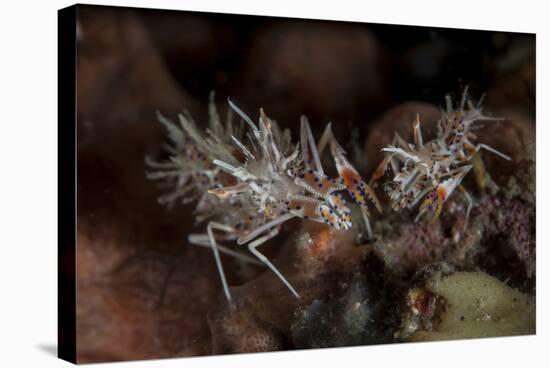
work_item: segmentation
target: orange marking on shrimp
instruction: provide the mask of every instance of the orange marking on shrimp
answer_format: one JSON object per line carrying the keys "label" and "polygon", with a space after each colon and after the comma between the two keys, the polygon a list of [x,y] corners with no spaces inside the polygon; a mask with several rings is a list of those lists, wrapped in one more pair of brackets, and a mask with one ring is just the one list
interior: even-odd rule
{"label": "orange marking on shrimp", "polygon": [[437,191],[436,189],[438,196],[438,200],[442,200],[441,201],[445,200],[445,199],[447,195],[447,190],[442,186],[438,186]]}
{"label": "orange marking on shrimp", "polygon": [[361,178],[356,171],[348,167],[342,169],[340,173],[340,177],[342,178],[347,189],[353,197],[355,201],[362,205],[366,205],[366,202],[361,190],[360,185],[362,181]]}
{"label": "orange marking on shrimp", "polygon": [[436,209],[435,207],[434,215],[431,220],[431,223],[434,223],[436,221],[440,214],[442,209],[443,202],[447,196],[447,192],[445,188],[441,186],[437,186],[439,187],[436,190],[437,196]]}
{"label": "orange marking on shrimp", "polygon": [[354,183],[356,186],[361,179],[359,175],[356,171],[349,167],[345,167],[339,173],[345,184],[348,188],[354,187]]}
{"label": "orange marking on shrimp", "polygon": [[337,184],[335,180],[331,179],[312,170],[309,170],[304,172],[299,175],[299,179],[305,184],[317,192],[324,196],[334,189]]}
{"label": "orange marking on shrimp", "polygon": [[367,206],[366,198],[370,199],[375,205],[378,211],[381,212],[382,210],[381,205],[374,192],[362,179],[360,175],[353,169],[349,167],[346,167],[341,170],[339,174],[343,180],[346,187],[353,199],[363,207],[366,208]]}
{"label": "orange marking on shrimp", "polygon": [[270,119],[268,118],[263,109],[264,108],[260,108],[260,116],[266,126],[267,129],[271,129],[272,124]]}
{"label": "orange marking on shrimp", "polygon": [[373,174],[369,183],[370,185],[380,179],[384,174],[386,170],[386,168],[391,159],[391,156],[386,156],[378,166]]}

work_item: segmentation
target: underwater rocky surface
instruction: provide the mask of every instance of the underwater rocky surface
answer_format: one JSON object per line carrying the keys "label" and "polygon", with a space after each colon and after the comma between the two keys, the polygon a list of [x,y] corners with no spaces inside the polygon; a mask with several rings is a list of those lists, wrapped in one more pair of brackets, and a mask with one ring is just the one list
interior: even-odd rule
{"label": "underwater rocky surface", "polygon": [[[490,66],[481,55],[461,71],[479,83],[475,90],[487,93],[486,110],[507,120],[477,130],[478,139],[514,158],[509,162],[484,152],[482,156],[487,174],[471,172],[464,183],[476,200],[466,232],[462,232],[466,204],[459,195],[450,198],[436,223],[414,222],[415,213],[391,211],[380,186],[376,189],[385,211],[371,218],[376,240],[366,243],[362,227],[342,233],[322,224],[291,220],[279,236],[261,248],[301,295],[297,300],[270,270],[222,256],[235,304],[229,306],[223,294],[211,251],[186,244],[186,235],[195,230],[191,207],[177,206],[168,211],[157,203],[158,188],[144,176],[146,154],[159,158],[165,133],[157,121],[156,110],[170,117],[187,107],[198,122],[205,119],[206,95],[214,87],[223,102],[224,96],[238,96],[248,112],[262,106],[296,132],[300,113],[309,115],[315,135],[320,135],[326,121],[334,119],[333,129],[366,179],[383,158],[380,149],[391,142],[396,131],[407,141],[411,141],[411,124],[419,113],[426,137],[433,137],[445,93],[456,89],[458,77],[444,67],[461,52],[452,33],[433,42],[421,37],[406,44],[387,42],[393,36],[377,28],[332,24],[329,28],[302,22],[294,25],[276,21],[236,27],[229,19],[184,13],[146,13],[88,7],[78,13],[82,31],[78,46],[78,152],[77,337],[79,362],[89,362],[328,347],[526,334],[535,334],[536,229],[534,59],[518,43],[524,38],[496,34],[487,38],[493,47]],[[300,51],[305,44],[315,58],[315,69]],[[417,70],[426,56],[435,60],[430,70]],[[359,213],[352,213],[354,224],[361,224]],[[328,44],[315,36],[320,28]],[[274,58],[270,44],[281,50]],[[435,92],[426,92],[433,83],[439,86]],[[166,37],[176,31],[185,38]]]}

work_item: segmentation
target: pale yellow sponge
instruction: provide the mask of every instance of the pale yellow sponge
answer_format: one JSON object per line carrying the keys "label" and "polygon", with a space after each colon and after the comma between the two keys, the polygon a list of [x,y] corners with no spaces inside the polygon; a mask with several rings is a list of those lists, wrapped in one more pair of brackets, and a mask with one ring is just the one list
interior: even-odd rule
{"label": "pale yellow sponge", "polygon": [[439,340],[535,334],[535,303],[530,297],[506,285],[497,279],[482,272],[458,272],[442,277],[432,277],[425,285],[426,290],[442,298],[439,312],[434,314],[431,331],[419,329],[409,336],[407,340],[414,341],[430,341]]}

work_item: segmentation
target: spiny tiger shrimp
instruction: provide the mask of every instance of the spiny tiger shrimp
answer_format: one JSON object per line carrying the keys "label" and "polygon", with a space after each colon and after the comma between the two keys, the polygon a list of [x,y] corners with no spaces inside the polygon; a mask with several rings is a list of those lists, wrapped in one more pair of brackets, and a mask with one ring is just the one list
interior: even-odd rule
{"label": "spiny tiger shrimp", "polygon": [[[181,197],[186,202],[199,199],[195,212],[199,221],[209,220],[206,234],[192,234],[187,238],[192,244],[210,247],[213,251],[225,296],[231,302],[231,297],[219,253],[224,252],[244,260],[256,263],[260,262],[270,268],[296,298],[298,293],[278,270],[257,248],[278,234],[283,223],[295,217],[327,224],[338,230],[346,230],[352,227],[351,212],[341,191],[347,191],[354,201],[359,204],[369,239],[373,236],[369,220],[368,202],[372,203],[381,213],[381,207],[376,195],[346,158],[346,153],[333,136],[330,123],[316,146],[307,118],[301,117],[299,144],[292,145],[289,130],[283,130],[260,109],[258,126],[228,98],[229,105],[242,119],[250,129],[245,134],[240,127],[234,130],[229,117],[224,130],[211,97],[209,108],[211,124],[204,134],[198,131],[194,122],[188,117],[180,115],[181,129],[161,118],[161,122],[168,128],[173,145],[169,147],[170,159],[168,163],[158,163],[148,160],[149,165],[160,170],[149,174],[151,179],[169,179],[168,184],[177,186],[168,196],[160,197],[163,202]],[[321,164],[320,155],[327,146],[331,149],[339,178],[328,178]],[[256,260],[219,245],[217,241],[236,241],[240,245],[246,245]],[[196,191],[196,197],[185,196],[191,190]],[[214,230],[222,233],[214,236]]]}
{"label": "spiny tiger shrimp", "polygon": [[473,141],[477,138],[472,131],[474,124],[479,121],[499,121],[504,119],[490,117],[483,114],[480,107],[481,101],[475,107],[467,96],[468,90],[466,86],[459,107],[454,109],[450,95],[446,95],[446,111],[442,111],[442,116],[438,123],[438,130],[436,138],[428,142],[424,143],[421,130],[420,119],[418,115],[413,125],[413,136],[414,144],[407,143],[396,133],[392,144],[382,149],[387,154],[373,175],[371,183],[381,178],[389,165],[394,175],[391,181],[385,184],[385,191],[390,199],[392,207],[395,211],[406,208],[411,209],[422,199],[415,222],[426,212],[432,212],[432,222],[438,218],[442,210],[443,205],[457,188],[461,190],[468,203],[464,228],[466,229],[473,204],[472,197],[461,184],[464,178],[476,163],[476,154],[482,148],[508,160],[512,158],[483,143],[474,144]]}

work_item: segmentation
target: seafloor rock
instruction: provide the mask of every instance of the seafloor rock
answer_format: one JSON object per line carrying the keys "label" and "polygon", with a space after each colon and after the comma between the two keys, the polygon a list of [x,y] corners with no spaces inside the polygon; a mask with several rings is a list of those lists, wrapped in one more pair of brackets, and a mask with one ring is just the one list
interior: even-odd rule
{"label": "seafloor rock", "polygon": [[535,333],[535,303],[530,297],[510,287],[493,277],[481,272],[458,272],[448,275],[434,274],[423,286],[409,291],[406,309],[403,318],[400,337],[408,341],[432,341],[454,339],[505,336],[529,334]]}
{"label": "seafloor rock", "polygon": [[508,178],[508,180],[503,188],[504,193],[507,198],[517,197],[525,201],[535,204],[536,196],[536,161],[535,143],[533,143],[528,145],[526,150],[517,156],[514,163],[516,168],[514,175]]}
{"label": "seafloor rock", "polygon": [[[167,72],[138,16],[131,10],[91,7],[79,8],[78,19],[81,33],[77,44],[77,161],[78,228],[76,277],[78,281],[77,304],[77,359],[79,363],[113,360],[123,360],[206,354],[211,350],[205,313],[221,290],[213,259],[208,251],[186,246],[183,234],[191,230],[192,219],[185,210],[174,210],[169,214],[156,201],[157,187],[145,178],[144,155],[158,153],[165,134],[155,115],[157,109],[168,115],[177,112],[185,106],[193,110],[196,104],[192,98],[180,89]],[[229,266],[228,278],[234,283],[234,274]]]}
{"label": "seafloor rock", "polygon": [[[492,153],[482,149],[480,153],[487,171],[496,183],[501,186],[505,183],[512,177],[518,177],[519,172],[527,168],[526,165],[530,165],[529,161],[534,165],[534,154],[529,154],[530,149],[534,152],[536,133],[536,128],[534,120],[524,113],[519,110],[505,109],[491,111],[492,115],[504,119],[498,122],[480,122],[480,128],[475,131],[477,138],[476,143],[484,143],[502,152],[510,157],[511,161],[504,160],[500,157]],[[534,183],[535,178],[533,169],[531,177]],[[532,159],[526,161],[527,157],[532,157]],[[535,188],[525,188],[525,190],[530,190]]]}
{"label": "seafloor rock", "polygon": [[197,103],[178,87],[168,73],[138,16],[131,10],[114,10],[109,8],[85,7],[77,13],[82,34],[77,46],[77,133],[78,163],[77,182],[79,224],[101,226],[106,223],[108,228],[114,223],[127,233],[136,235],[140,231],[157,232],[154,237],[149,236],[145,241],[152,240],[162,243],[165,238],[155,228],[153,218],[165,223],[180,224],[192,221],[182,221],[181,213],[172,212],[172,216],[166,216],[163,208],[156,204],[156,185],[145,178],[145,154],[157,155],[160,149],[165,133],[154,112],[161,111],[167,115],[180,112],[184,105],[193,111]]}
{"label": "seafloor rock", "polygon": [[284,346],[284,341],[281,333],[273,326],[257,317],[254,313],[250,313],[250,306],[246,307],[242,302],[237,305],[227,305],[227,309],[222,309],[222,312],[211,314],[209,318],[209,324],[212,334],[213,354],[218,354],[236,352],[256,352],[281,350]]}
{"label": "seafloor rock", "polygon": [[391,332],[391,325],[386,323],[391,313],[387,308],[387,300],[373,292],[373,286],[368,284],[365,276],[357,275],[352,278],[347,288],[340,297],[327,300],[315,300],[310,304],[300,308],[295,313],[295,317],[291,329],[293,346],[297,348],[316,348],[359,345],[376,344],[391,342],[393,338]]}
{"label": "seafloor rock", "polygon": [[[375,252],[380,256],[391,271],[390,272],[401,275],[413,272],[418,269],[427,265],[444,259],[451,243],[451,239],[447,238],[444,230],[440,223],[430,224],[426,222],[415,223],[411,221],[404,220],[398,223],[399,217],[395,216],[391,216],[386,224],[386,219],[375,224],[375,231],[379,234],[380,238],[374,245]],[[393,222],[392,226],[389,222]]]}
{"label": "seafloor rock", "polygon": [[203,257],[202,250],[189,247],[182,254],[175,256],[152,251],[144,251],[114,233],[96,234],[90,236],[79,232],[77,258],[77,339],[77,358],[80,363],[112,360],[145,359],[174,356],[205,355],[211,350],[206,321],[200,317],[218,295],[219,285],[213,283],[204,269],[213,268],[212,259]]}
{"label": "seafloor rock", "polygon": [[514,275],[513,279],[517,286],[527,286],[521,283],[534,275],[536,250],[535,239],[535,210],[533,204],[516,197],[508,198],[501,194],[484,196],[477,201],[471,213],[468,227],[464,229],[466,205],[457,193],[457,197],[451,199],[446,203],[440,219],[432,224],[422,220],[417,223],[413,222],[411,213],[409,221],[404,215],[391,216],[374,224],[381,238],[374,244],[374,250],[384,261],[393,274],[404,276],[435,262],[445,261],[467,269],[478,267],[505,278]]}
{"label": "seafloor rock", "polygon": [[374,35],[365,27],[349,24],[327,23],[319,23],[315,21],[280,20],[260,30],[255,36],[242,69],[242,98],[249,108],[264,107],[283,123],[296,126],[300,115],[304,114],[309,117],[314,129],[323,127],[331,119],[339,128],[334,131],[345,131],[344,124],[351,123],[362,125],[365,118],[381,111],[387,104],[388,99],[384,84],[386,73],[383,52]]}
{"label": "seafloor rock", "polygon": [[533,203],[526,202],[518,198],[509,199],[497,197],[491,197],[481,202],[478,207],[479,215],[471,220],[477,222],[477,226],[484,239],[480,241],[483,246],[476,262],[483,269],[491,270],[493,274],[513,279],[521,279],[521,275],[531,278],[535,275],[536,257],[536,249],[535,208]]}
{"label": "seafloor rock", "polygon": [[213,344],[213,353],[225,353],[245,351],[262,351],[283,349],[372,344],[391,342],[399,324],[398,306],[396,302],[401,292],[400,286],[392,284],[384,264],[371,250],[370,246],[357,246],[353,232],[338,231],[320,224],[305,222],[301,228],[301,235],[294,241],[286,244],[273,262],[300,294],[300,299],[295,298],[276,276],[268,269],[259,277],[239,287],[232,287],[233,304],[219,303],[209,315],[209,323]]}
{"label": "seafloor rock", "polygon": [[507,109],[511,106],[522,108],[522,113],[526,114],[530,117],[534,119],[536,107],[535,95],[536,81],[536,67],[534,63],[527,63],[510,72],[501,76],[493,82],[488,91],[487,98],[487,103],[490,108],[496,110]]}

